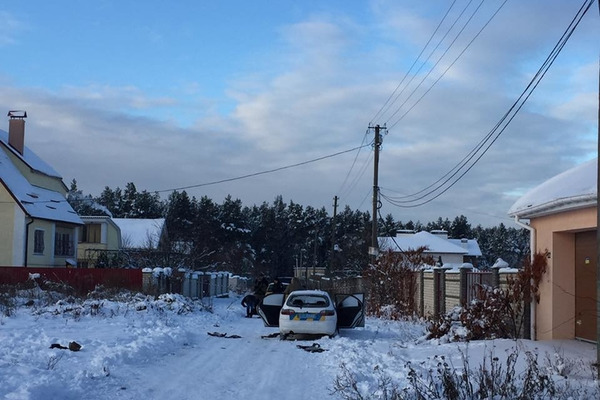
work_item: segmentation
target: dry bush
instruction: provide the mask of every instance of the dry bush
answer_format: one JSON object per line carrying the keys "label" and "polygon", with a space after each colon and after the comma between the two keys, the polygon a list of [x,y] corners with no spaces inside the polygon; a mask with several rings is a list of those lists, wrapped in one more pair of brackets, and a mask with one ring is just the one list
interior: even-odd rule
{"label": "dry bush", "polygon": [[423,255],[426,248],[420,248],[414,251],[407,251],[400,253],[388,251],[379,258],[377,264],[367,269],[364,274],[365,280],[368,286],[368,302],[370,311],[374,316],[392,319],[399,319],[416,314],[416,297],[418,272],[424,264],[435,265],[432,257]]}

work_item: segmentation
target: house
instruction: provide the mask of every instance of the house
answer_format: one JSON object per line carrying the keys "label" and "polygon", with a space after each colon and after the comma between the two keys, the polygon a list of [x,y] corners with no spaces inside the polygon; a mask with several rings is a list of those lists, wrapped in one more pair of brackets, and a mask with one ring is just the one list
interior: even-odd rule
{"label": "house", "polygon": [[107,216],[82,216],[80,217],[85,225],[80,230],[78,245],[78,266],[85,268],[92,268],[96,266],[99,257],[102,253],[106,254],[116,252],[120,250],[122,246],[121,230],[111,217]]}
{"label": "house", "polygon": [[108,216],[82,216],[81,218],[85,225],[80,232],[78,247],[79,258],[78,265],[85,268],[102,267],[113,264],[112,259],[116,267],[122,264],[117,253],[127,250],[147,250],[156,251],[166,239],[165,218],[150,219],[112,218]]}
{"label": "house", "polygon": [[579,339],[597,341],[597,249],[596,245],[597,217],[597,159],[582,164],[558,175],[537,186],[518,199],[509,210],[508,214],[514,218],[516,223],[530,231],[532,252],[547,253],[547,271],[540,286],[540,302],[532,309],[532,332],[538,340],[563,339]]}
{"label": "house", "polygon": [[413,231],[401,231],[397,232],[395,237],[382,237],[378,238],[379,247],[381,251],[385,251],[390,250],[394,252],[410,250],[415,250],[422,247],[426,248],[424,254],[432,257],[437,261],[441,260],[441,264],[445,266],[459,266],[465,263],[469,263],[476,267],[477,263],[477,258],[482,256],[477,240],[464,238],[460,239],[449,239],[446,231],[439,230],[430,232],[423,231],[416,233]]}
{"label": "house", "polygon": [[11,111],[9,115],[9,132],[0,130],[0,266],[61,267],[74,264],[77,257],[77,243],[78,229],[83,223],[79,217],[66,200],[67,188],[59,174],[24,145],[25,141],[25,123],[26,113]]}

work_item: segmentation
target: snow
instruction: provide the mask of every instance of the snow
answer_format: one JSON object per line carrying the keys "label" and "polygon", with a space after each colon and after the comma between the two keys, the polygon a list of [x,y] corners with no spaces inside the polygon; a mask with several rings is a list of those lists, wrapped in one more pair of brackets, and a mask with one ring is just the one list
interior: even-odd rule
{"label": "snow", "polygon": [[5,131],[0,129],[0,141],[16,156],[22,160],[33,169],[51,177],[61,178],[60,174],[55,170],[48,164],[40,158],[32,151],[25,145],[23,151],[23,155],[19,154],[18,152],[13,150],[11,146],[8,143],[9,134]]}
{"label": "snow", "polygon": [[398,235],[393,238],[383,237],[378,237],[379,248],[382,250],[388,250],[397,251],[399,246],[403,250],[415,250],[421,247],[427,247],[425,253],[446,254],[469,254],[470,248],[474,251],[479,250],[479,255],[481,255],[478,245],[471,245],[467,250],[460,245],[460,240],[454,243],[450,239],[444,238],[426,231],[422,231],[417,233],[408,235],[404,234]]}
{"label": "snow", "polygon": [[517,216],[521,218],[528,218],[534,216],[541,216],[559,211],[565,211],[570,209],[595,206],[597,201],[597,168],[598,158],[579,165],[548,180],[531,190],[515,202],[509,210],[508,214],[512,216]]}
{"label": "snow", "polygon": [[[162,295],[157,299],[140,295],[121,296],[114,300],[99,296],[82,301],[55,298],[53,294],[33,289],[17,299],[18,304],[12,316],[0,316],[0,398],[25,400],[68,399],[269,399],[337,399],[339,395],[330,396],[336,377],[342,373],[342,366],[357,378],[357,387],[365,397],[377,392],[377,381],[383,374],[401,387],[408,386],[408,366],[423,372],[437,367],[440,356],[455,366],[462,366],[461,353],[466,354],[472,367],[477,368],[485,356],[491,354],[501,359],[513,351],[534,351],[541,357],[552,359],[556,375],[569,369],[580,382],[590,384],[589,365],[595,361],[595,345],[573,341],[540,342],[501,340],[464,343],[446,343],[442,340],[429,341],[423,340],[424,324],[417,322],[393,321],[368,318],[364,328],[343,331],[336,337],[307,341],[282,341],[276,338],[261,338],[278,330],[265,327],[259,318],[245,318],[240,296],[192,301],[179,295]],[[74,341],[82,346],[79,352],[49,347],[53,344],[67,345]],[[309,345],[319,343],[324,352],[310,353],[298,348],[298,344]],[[223,338],[207,335],[214,332],[228,335]],[[581,362],[581,370],[572,367]]]}

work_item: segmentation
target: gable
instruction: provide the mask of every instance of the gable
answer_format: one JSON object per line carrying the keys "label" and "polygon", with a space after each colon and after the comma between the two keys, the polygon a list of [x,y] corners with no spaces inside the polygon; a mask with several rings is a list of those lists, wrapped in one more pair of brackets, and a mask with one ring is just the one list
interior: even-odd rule
{"label": "gable", "polygon": [[7,190],[11,195],[15,201],[30,217],[75,224],[82,224],[81,220],[75,211],[71,207],[62,193],[31,184],[13,163],[6,151],[5,146],[0,146],[0,182]]}

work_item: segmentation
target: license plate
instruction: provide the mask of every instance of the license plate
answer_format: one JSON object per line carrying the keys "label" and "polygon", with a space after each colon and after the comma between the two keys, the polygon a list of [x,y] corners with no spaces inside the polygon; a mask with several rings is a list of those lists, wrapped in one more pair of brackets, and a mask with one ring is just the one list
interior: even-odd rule
{"label": "license plate", "polygon": [[290,320],[299,321],[320,321],[325,320],[325,316],[320,314],[321,313],[297,313],[293,315],[290,315]]}

